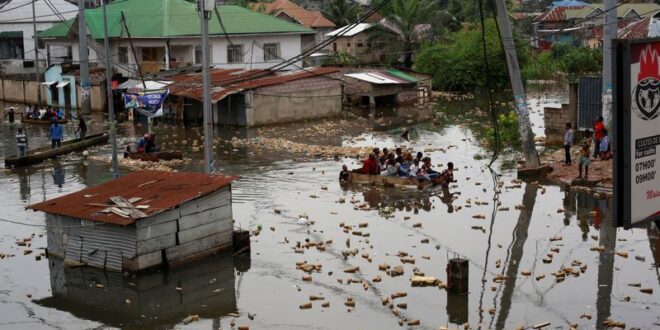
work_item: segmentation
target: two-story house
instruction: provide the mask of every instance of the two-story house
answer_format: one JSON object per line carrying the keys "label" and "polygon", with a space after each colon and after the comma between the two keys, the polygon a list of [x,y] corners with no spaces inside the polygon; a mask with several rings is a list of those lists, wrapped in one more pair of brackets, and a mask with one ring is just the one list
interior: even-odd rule
{"label": "two-story house", "polygon": [[[111,60],[113,64],[113,70],[126,76],[135,76],[141,68],[142,73],[154,73],[162,71],[201,64],[202,51],[200,33],[200,18],[196,4],[183,0],[123,0],[113,2],[107,6],[107,15],[109,30]],[[210,49],[212,66],[226,68],[250,68],[254,69],[267,68],[287,59],[293,58],[301,53],[302,38],[307,35],[314,34],[314,31],[304,26],[252,11],[242,6],[216,6],[209,21]],[[47,46],[62,46],[70,48],[71,58],[66,60],[74,63],[78,62],[77,18],[74,18],[61,23],[39,34]],[[89,35],[89,61],[93,63],[103,63],[102,46],[104,35],[102,8],[85,10],[85,19]]]}
{"label": "two-story house", "polygon": [[[0,66],[3,74],[34,72],[35,55],[34,26],[35,24],[37,31],[43,31],[61,22],[49,4],[53,4],[65,19],[74,18],[79,8],[63,0],[48,0],[51,2],[27,0],[5,0],[0,2]],[[46,53],[45,48],[41,47],[38,50],[41,66],[45,66]],[[65,48],[58,51],[66,52]],[[34,3],[34,14],[32,9]],[[57,53],[57,49],[52,50]]]}

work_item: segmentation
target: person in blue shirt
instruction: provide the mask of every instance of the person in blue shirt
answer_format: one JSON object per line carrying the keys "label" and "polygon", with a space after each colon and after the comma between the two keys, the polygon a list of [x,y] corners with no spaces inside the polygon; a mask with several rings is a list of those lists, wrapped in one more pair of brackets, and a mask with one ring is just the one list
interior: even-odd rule
{"label": "person in blue shirt", "polygon": [[58,120],[62,120],[64,117],[64,112],[63,108],[59,108],[57,111],[57,116]]}
{"label": "person in blue shirt", "polygon": [[49,135],[51,139],[51,146],[54,150],[55,147],[60,147],[63,136],[62,126],[56,121],[58,120],[52,120],[50,128]]}

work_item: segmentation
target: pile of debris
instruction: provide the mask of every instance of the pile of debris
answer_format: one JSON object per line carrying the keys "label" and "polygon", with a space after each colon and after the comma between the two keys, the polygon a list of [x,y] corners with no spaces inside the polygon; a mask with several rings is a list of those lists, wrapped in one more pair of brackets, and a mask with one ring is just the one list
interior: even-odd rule
{"label": "pile of debris", "polygon": [[[170,172],[177,172],[176,167],[184,165],[190,163],[192,159],[172,160],[162,160],[157,162],[145,161],[135,159],[125,158],[118,158],[118,164],[119,166],[133,170],[150,170]],[[89,159],[109,164],[111,164],[111,157],[101,156],[90,156]]]}
{"label": "pile of debris", "polygon": [[260,149],[268,150],[287,151],[293,153],[302,154],[319,157],[340,157],[344,156],[351,157],[367,155],[371,151],[372,147],[353,147],[341,146],[315,145],[295,142],[280,138],[266,138],[240,139],[235,137],[231,140],[231,144],[236,148],[241,147],[250,147]]}

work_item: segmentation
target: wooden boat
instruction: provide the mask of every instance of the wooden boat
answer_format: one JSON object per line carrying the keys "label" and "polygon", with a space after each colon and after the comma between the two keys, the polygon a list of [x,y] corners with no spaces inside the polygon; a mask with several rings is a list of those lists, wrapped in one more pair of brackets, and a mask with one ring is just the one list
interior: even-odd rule
{"label": "wooden boat", "polygon": [[355,173],[351,173],[351,177],[350,182],[360,184],[376,185],[383,186],[400,187],[424,189],[444,183],[444,176],[439,176],[432,181],[422,181],[414,178],[389,176],[370,175]]}
{"label": "wooden boat", "polygon": [[143,153],[134,153],[132,152],[127,154],[127,158],[140,160],[145,161],[157,162],[163,160],[165,161],[170,160],[178,160],[183,159],[182,151],[159,151],[161,152]]}
{"label": "wooden boat", "polygon": [[[22,124],[27,124],[46,125],[50,125],[52,121],[48,120],[32,119],[26,118],[22,118],[21,121]],[[68,119],[61,119],[63,120],[58,120],[58,123],[61,124],[66,124],[69,122]]]}
{"label": "wooden boat", "polygon": [[108,132],[96,134],[87,136],[83,139],[76,139],[62,142],[60,147],[54,149],[48,146],[31,150],[24,156],[20,157],[16,155],[5,159],[5,167],[17,167],[29,165],[41,162],[47,159],[54,158],[58,156],[85,149],[97,145],[105,143],[108,141],[109,137]]}

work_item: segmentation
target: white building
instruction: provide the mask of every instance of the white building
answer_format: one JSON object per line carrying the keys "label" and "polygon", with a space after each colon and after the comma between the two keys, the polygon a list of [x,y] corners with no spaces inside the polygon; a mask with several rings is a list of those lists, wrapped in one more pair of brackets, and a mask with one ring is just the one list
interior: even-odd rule
{"label": "white building", "polygon": [[[27,70],[31,71],[35,57],[34,44],[34,34],[32,4],[33,0],[9,0],[0,2],[0,59],[3,73],[14,73],[23,72]],[[34,4],[36,25],[37,31],[44,31],[63,21],[50,6],[51,4],[64,19],[69,19],[76,16],[78,7],[64,0],[35,0]],[[44,48],[39,48],[39,60],[45,60],[47,56]],[[31,60],[24,64],[24,60]]]}
{"label": "white building", "polygon": [[[160,71],[201,64],[200,20],[195,4],[182,0],[123,0],[107,6],[110,41],[110,52],[114,70],[126,76],[136,77],[139,66],[144,73],[155,73]],[[315,32],[303,26],[236,6],[217,6],[217,11],[220,15],[223,26],[214,11],[209,22],[212,66],[226,68],[258,69],[271,67],[285,59],[290,59],[300,54],[302,46],[301,40],[304,35],[314,34]],[[71,56],[69,60],[75,64],[78,60],[78,42],[71,28],[76,26],[76,19],[52,27],[39,35],[49,47],[59,46],[69,47]],[[102,48],[104,32],[102,10],[98,8],[86,11],[85,17],[90,37],[89,61],[102,66]],[[296,65],[302,65],[302,61],[297,61]]]}

